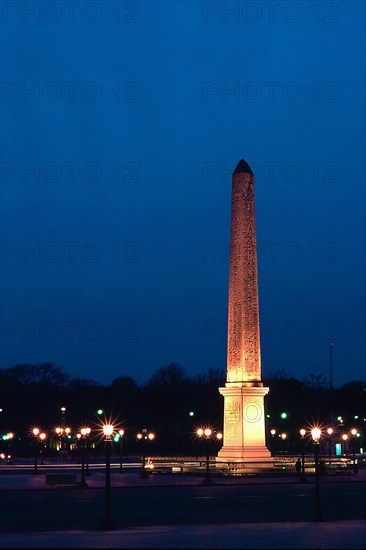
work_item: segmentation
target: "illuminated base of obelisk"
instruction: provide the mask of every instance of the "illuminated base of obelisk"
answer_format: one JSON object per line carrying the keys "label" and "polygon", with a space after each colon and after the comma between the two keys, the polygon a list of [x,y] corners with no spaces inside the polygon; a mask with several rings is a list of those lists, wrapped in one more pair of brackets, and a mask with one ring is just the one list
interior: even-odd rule
{"label": "illuminated base of obelisk", "polygon": [[268,393],[269,388],[247,384],[227,383],[225,387],[219,388],[219,392],[224,396],[224,437],[223,446],[216,459],[217,467],[223,467],[226,462],[228,469],[239,473],[263,471],[273,467],[272,455],[265,445],[265,428],[264,397]]}

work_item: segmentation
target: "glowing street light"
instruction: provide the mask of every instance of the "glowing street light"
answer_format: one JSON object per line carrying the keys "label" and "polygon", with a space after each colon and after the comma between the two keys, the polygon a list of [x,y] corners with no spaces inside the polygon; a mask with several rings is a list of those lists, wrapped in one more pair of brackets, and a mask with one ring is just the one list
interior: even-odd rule
{"label": "glowing street light", "polygon": [[319,460],[319,452],[320,440],[322,433],[320,427],[314,427],[311,431],[311,435],[314,443],[315,465],[315,508],[314,521],[318,522],[323,520],[320,507],[320,483]]}
{"label": "glowing street light", "polygon": [[119,473],[123,473],[123,437],[125,433],[125,431],[124,429],[120,429],[118,432],[120,449],[120,456]]}
{"label": "glowing street light", "polygon": [[301,437],[301,441],[302,447],[301,445],[302,450],[301,469],[300,481],[303,482],[307,482],[307,479],[305,473],[305,440],[306,430],[302,427],[299,431]]}
{"label": "glowing street light", "polygon": [[[71,427],[57,426],[55,429],[55,433],[56,433],[59,439],[58,450],[62,451],[63,447],[66,447],[66,439],[69,435],[71,432]],[[60,453],[60,460],[62,460],[62,453]],[[65,445],[63,442],[65,439]],[[63,417],[63,421],[65,420]]]}
{"label": "glowing street light", "polygon": [[347,455],[347,448],[348,434],[344,433],[341,436],[341,438],[343,442],[343,454]]}
{"label": "glowing street light", "polygon": [[276,441],[275,436],[277,432],[275,428],[273,428],[270,430],[271,440],[271,449],[273,455],[276,451]]}
{"label": "glowing street light", "polygon": [[111,489],[110,468],[111,454],[112,436],[114,432],[114,426],[109,423],[107,424],[103,424],[102,428],[105,439],[106,461],[105,491],[105,510],[104,519],[102,523],[99,527],[99,529],[104,530],[115,530],[116,526],[112,519],[111,506]]}
{"label": "glowing street light", "polygon": [[36,427],[32,429],[32,434],[35,440],[34,447],[34,467],[32,472],[33,476],[38,474],[38,467],[37,463],[38,453],[38,447],[39,435],[42,431],[38,428]]}
{"label": "glowing street light", "polygon": [[328,441],[328,448],[329,464],[332,454],[332,438],[334,431],[332,427],[328,427],[327,429]]}
{"label": "glowing street light", "polygon": [[80,431],[83,441],[82,446],[85,451],[84,476],[90,476],[89,467],[89,437],[91,432],[91,428],[89,427],[84,427],[80,429]]}
{"label": "glowing street light", "polygon": [[77,438],[81,452],[81,475],[80,488],[87,488],[88,486],[85,479],[85,476],[90,475],[88,468],[88,460],[87,453],[88,437],[91,431],[90,427],[82,427],[79,433],[77,433]]}
{"label": "glowing street light", "polygon": [[220,432],[215,432],[209,427],[199,427],[196,431],[197,437],[205,441],[206,455],[206,468],[205,477],[202,483],[207,485],[211,485],[213,483],[210,474],[209,466],[210,452],[210,443],[211,439],[215,436],[217,441],[222,441],[224,435]]}
{"label": "glowing street light", "polygon": [[142,468],[141,472],[140,477],[145,478],[147,477],[146,466],[146,459],[147,443],[152,441],[155,439],[155,435],[153,432],[149,432],[146,428],[144,428],[136,436],[138,441],[142,441]]}
{"label": "glowing street light", "polygon": [[351,442],[352,448],[352,455],[353,471],[355,474],[358,473],[358,467],[356,463],[356,459],[355,455],[356,451],[356,437],[358,433],[357,429],[356,428],[352,428],[350,431],[352,438]]}
{"label": "glowing street light", "polygon": [[279,437],[281,438],[282,442],[282,452],[284,455],[285,451],[285,442],[287,438],[287,433],[283,432],[284,433],[281,433]]}

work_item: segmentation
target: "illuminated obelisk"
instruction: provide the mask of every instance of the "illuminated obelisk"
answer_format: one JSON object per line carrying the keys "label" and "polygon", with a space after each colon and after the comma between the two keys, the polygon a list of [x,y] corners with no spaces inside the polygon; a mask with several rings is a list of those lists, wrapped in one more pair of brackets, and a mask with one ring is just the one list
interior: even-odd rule
{"label": "illuminated obelisk", "polygon": [[256,232],[254,194],[254,175],[246,160],[240,160],[233,174],[232,181],[232,196],[229,285],[227,378],[225,386],[218,389],[224,398],[224,435],[223,446],[218,455],[217,462],[237,462],[237,468],[248,469],[260,469],[259,461],[265,468],[272,464],[271,455],[265,444],[265,428],[264,397],[270,389],[263,387],[261,380],[261,363],[256,240]]}

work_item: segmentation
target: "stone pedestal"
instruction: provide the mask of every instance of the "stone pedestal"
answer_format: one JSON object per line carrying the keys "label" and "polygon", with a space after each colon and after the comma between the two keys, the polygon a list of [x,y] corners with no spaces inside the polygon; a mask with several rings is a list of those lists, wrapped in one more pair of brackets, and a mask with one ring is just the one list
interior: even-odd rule
{"label": "stone pedestal", "polygon": [[224,435],[223,446],[216,459],[218,466],[222,463],[235,463],[235,471],[258,471],[272,467],[272,460],[271,455],[265,444],[265,425],[264,398],[270,389],[260,386],[253,386],[242,384],[227,383],[225,387],[219,388],[220,393],[224,398]]}

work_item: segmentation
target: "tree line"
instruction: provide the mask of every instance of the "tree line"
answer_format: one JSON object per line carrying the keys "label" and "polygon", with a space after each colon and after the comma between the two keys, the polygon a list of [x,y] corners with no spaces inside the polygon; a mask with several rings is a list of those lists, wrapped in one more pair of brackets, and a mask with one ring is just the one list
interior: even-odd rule
{"label": "tree line", "polygon": [[[103,417],[116,421],[126,432],[126,441],[134,439],[134,434],[144,428],[154,431],[157,435],[155,444],[157,451],[171,454],[193,450],[195,444],[194,437],[195,428],[201,425],[209,425],[218,431],[223,429],[223,398],[217,390],[225,384],[226,371],[217,369],[209,369],[205,372],[194,376],[189,376],[184,368],[175,362],[157,368],[149,380],[141,385],[131,377],[121,375],[108,384],[103,384],[91,379],[72,377],[63,371],[63,367],[50,363],[36,364],[20,364],[0,370],[0,433],[13,432],[25,438],[34,424],[49,428],[60,425],[60,410],[62,406],[66,407],[66,422],[76,430],[83,425],[98,422],[98,409],[103,411]],[[313,374],[302,380],[292,377],[286,371],[281,370],[268,374],[262,382],[271,389],[265,401],[267,431],[274,427],[277,431],[295,432],[306,424],[319,422],[325,424],[341,415],[345,428],[355,424],[361,431],[364,427],[366,386],[365,381],[350,381],[335,389],[329,389],[323,376]]]}

